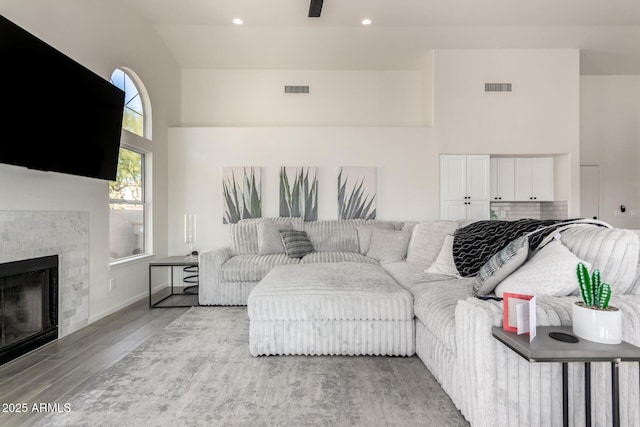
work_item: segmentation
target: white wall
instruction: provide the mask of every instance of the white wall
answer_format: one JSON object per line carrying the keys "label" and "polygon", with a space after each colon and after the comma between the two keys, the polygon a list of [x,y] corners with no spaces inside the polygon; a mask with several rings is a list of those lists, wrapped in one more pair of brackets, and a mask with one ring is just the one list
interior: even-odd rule
{"label": "white wall", "polygon": [[[6,17],[106,79],[116,67],[125,66],[136,72],[144,83],[150,95],[153,111],[153,142],[148,145],[153,152],[154,171],[152,183],[154,215],[152,219],[155,251],[162,255],[167,253],[166,231],[167,227],[167,127],[179,123],[180,89],[179,70],[163,44],[152,29],[120,0],[82,2],[70,0],[52,2],[45,0],[3,0],[1,13]],[[90,230],[89,266],[90,272],[90,290],[89,309],[91,322],[145,295],[147,287],[147,263],[137,263],[109,271],[108,208],[108,193],[106,181],[33,170],[0,164],[0,210],[68,210],[89,212]],[[109,291],[109,280],[112,276],[117,278],[117,290]],[[56,144],[62,141],[61,136],[51,135]],[[29,144],[27,131],[24,140],[19,142]]]}
{"label": "white wall", "polygon": [[[586,164],[598,164],[600,179],[599,210],[601,219],[618,227],[636,229],[640,229],[640,217],[630,216],[633,210],[640,216],[640,75],[612,76],[598,76],[581,76],[581,163]],[[615,216],[614,211],[619,209],[620,204],[627,207],[626,216]]]}
{"label": "white wall", "polygon": [[[561,189],[560,194],[570,195],[569,216],[579,213],[579,132],[580,128],[579,105],[580,100],[579,51],[574,49],[562,50],[436,50],[434,56],[434,129],[439,140],[441,152],[453,154],[463,153],[486,154],[532,155],[539,154],[568,156],[570,168],[563,171],[568,176],[558,176],[559,181],[569,184],[569,189]],[[512,83],[513,92],[505,93],[484,93],[484,83]]]}
{"label": "white wall", "polygon": [[[424,81],[430,78],[430,70],[352,71],[327,70],[323,71],[305,70],[213,70],[187,69],[182,71],[182,126],[394,126],[423,126],[425,120],[424,107]],[[310,85],[310,94],[284,94],[284,85]]]}
{"label": "white wall", "polygon": [[188,249],[183,240],[183,217],[186,212],[197,213],[197,242],[194,246],[197,251],[222,246],[228,243],[228,229],[222,222],[222,167],[227,166],[262,166],[262,185],[263,217],[278,216],[279,185],[278,176],[280,166],[306,166],[319,168],[319,219],[337,219],[337,175],[339,166],[372,166],[377,168],[377,214],[379,219],[404,220],[436,219],[439,215],[438,158],[437,148],[430,128],[378,128],[370,127],[348,128],[320,127],[212,128],[171,128],[169,136],[169,153],[171,160],[169,167],[170,252],[174,254],[186,253]]}
{"label": "white wall", "polygon": [[[570,214],[577,211],[579,204],[579,56],[577,50],[446,50],[434,52],[425,70],[403,71],[183,70],[183,124],[208,126],[201,128],[174,128],[170,130],[170,253],[184,253],[182,219],[185,211],[198,214],[198,250],[224,245],[228,239],[226,228],[222,224],[221,170],[225,166],[262,166],[264,216],[278,216],[278,171],[281,166],[320,166],[320,219],[337,218],[335,173],[340,165],[376,166],[378,171],[378,216],[384,219],[433,219],[439,217],[439,153],[452,153],[530,155],[541,154],[555,155],[558,162],[556,192],[570,200]],[[509,94],[484,94],[484,82],[511,82],[515,90]],[[311,95],[283,95],[284,84],[311,85]]]}

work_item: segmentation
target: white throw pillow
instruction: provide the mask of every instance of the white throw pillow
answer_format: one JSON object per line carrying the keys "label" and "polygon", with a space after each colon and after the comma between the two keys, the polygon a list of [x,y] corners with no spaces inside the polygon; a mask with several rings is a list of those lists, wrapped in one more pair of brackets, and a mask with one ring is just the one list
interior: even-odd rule
{"label": "white throw pillow", "polygon": [[433,263],[436,259],[447,235],[453,235],[459,226],[457,221],[444,220],[422,221],[414,227],[412,231],[406,257],[408,262],[420,265],[425,269]]}
{"label": "white throw pillow", "polygon": [[591,265],[581,260],[575,255],[558,240],[554,240],[545,246],[528,261],[505,279],[496,287],[495,292],[498,297],[502,297],[504,292],[540,296],[569,296],[578,286],[576,271],[577,263],[583,262],[590,269]]}
{"label": "white throw pillow", "polygon": [[436,259],[430,267],[425,270],[425,273],[436,274],[448,276],[452,276],[458,278],[462,277],[459,273],[456,267],[452,252],[454,237],[453,235],[446,235],[442,247]]}
{"label": "white throw pillow", "polygon": [[378,228],[374,228],[372,234],[369,249],[366,255],[383,263],[388,263],[401,261],[405,259],[407,252],[408,243],[411,236],[409,232],[398,230],[389,230]]}

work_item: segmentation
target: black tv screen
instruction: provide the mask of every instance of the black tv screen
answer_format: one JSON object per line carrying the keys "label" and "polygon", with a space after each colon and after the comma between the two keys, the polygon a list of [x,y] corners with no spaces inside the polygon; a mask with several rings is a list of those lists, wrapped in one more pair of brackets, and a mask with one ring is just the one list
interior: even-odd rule
{"label": "black tv screen", "polygon": [[35,169],[58,172],[115,181],[117,168],[124,104],[124,92],[93,72],[2,16],[0,16],[0,79],[3,83],[2,96],[3,111],[0,115],[0,162]]}

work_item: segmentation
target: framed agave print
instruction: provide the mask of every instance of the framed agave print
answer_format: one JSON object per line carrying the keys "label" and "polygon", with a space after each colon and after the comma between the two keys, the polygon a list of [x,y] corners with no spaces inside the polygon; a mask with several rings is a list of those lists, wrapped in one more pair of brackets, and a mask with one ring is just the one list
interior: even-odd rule
{"label": "framed agave print", "polygon": [[318,177],[317,168],[313,167],[281,167],[279,177],[280,194],[279,213],[280,217],[301,217],[305,221],[316,221],[318,217]]}
{"label": "framed agave print", "polygon": [[223,167],[223,224],[236,223],[241,219],[262,217],[261,186],[261,167]]}
{"label": "framed agave print", "polygon": [[363,219],[367,220],[376,218],[376,171],[375,167],[341,167],[338,176],[338,215],[339,219]]}

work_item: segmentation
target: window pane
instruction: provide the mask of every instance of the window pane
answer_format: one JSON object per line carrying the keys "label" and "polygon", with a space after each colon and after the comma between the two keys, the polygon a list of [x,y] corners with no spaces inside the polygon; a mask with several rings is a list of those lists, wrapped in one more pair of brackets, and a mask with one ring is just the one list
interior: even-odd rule
{"label": "window pane", "polygon": [[140,204],[130,205],[132,204],[110,204],[110,259],[117,259],[139,254],[145,252],[144,241],[144,205]]}
{"label": "window pane", "polygon": [[124,91],[124,73],[121,69],[116,69],[112,74],[111,79],[111,83],[113,84],[120,89]]}
{"label": "window pane", "polygon": [[143,109],[141,99],[138,93],[136,96],[129,101],[126,105],[129,108],[137,113],[141,115],[143,115]]}
{"label": "window pane", "polygon": [[119,153],[118,167],[117,171],[116,180],[109,183],[109,198],[113,200],[118,200],[139,202],[143,201],[143,183],[142,176],[143,154],[132,151],[125,148],[121,147]]}
{"label": "window pane", "polygon": [[139,136],[143,137],[143,116],[130,109],[125,107],[124,111],[123,120],[123,128]]}

